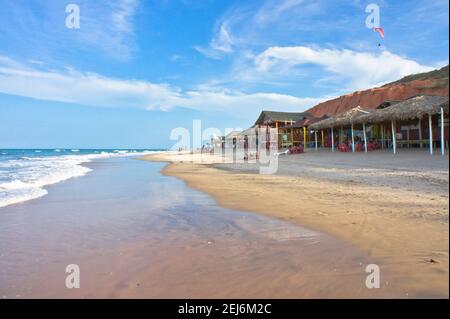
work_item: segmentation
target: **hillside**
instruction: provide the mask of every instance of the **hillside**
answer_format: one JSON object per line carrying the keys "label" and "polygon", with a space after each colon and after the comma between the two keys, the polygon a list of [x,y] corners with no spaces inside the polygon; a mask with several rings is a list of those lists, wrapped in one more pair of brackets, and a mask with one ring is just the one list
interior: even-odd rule
{"label": "hillside", "polygon": [[367,108],[375,108],[386,100],[404,100],[416,95],[423,94],[449,96],[449,67],[448,65],[440,69],[429,72],[410,75],[396,81],[384,85],[380,87],[364,90],[341,96],[337,98],[323,102],[315,106],[308,110],[313,116],[334,115],[346,111],[358,105]]}

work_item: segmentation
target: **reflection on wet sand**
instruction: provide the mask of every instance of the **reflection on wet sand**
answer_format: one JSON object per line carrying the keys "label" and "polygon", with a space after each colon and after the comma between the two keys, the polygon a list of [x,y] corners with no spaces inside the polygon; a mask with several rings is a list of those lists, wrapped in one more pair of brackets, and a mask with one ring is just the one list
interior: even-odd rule
{"label": "reflection on wet sand", "polygon": [[[387,273],[382,278],[381,289],[366,289],[364,266],[374,261],[351,245],[338,241],[333,237],[297,226],[288,222],[254,214],[219,208],[209,196],[188,188],[179,180],[161,175],[159,171],[164,165],[121,158],[89,163],[94,170],[90,175],[49,187],[49,196],[22,204],[0,209],[0,294],[6,298],[32,297],[97,298],[103,297],[128,298],[233,298],[372,297],[402,296],[403,292],[394,290]],[[67,289],[64,285],[66,264],[80,265],[81,289]]]}

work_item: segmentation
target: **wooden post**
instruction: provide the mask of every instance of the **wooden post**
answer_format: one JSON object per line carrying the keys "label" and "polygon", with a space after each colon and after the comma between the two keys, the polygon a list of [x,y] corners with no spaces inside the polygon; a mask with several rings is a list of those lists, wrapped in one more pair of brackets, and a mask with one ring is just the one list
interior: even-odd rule
{"label": "wooden post", "polygon": [[278,122],[275,122],[275,127],[276,129],[275,136],[277,151],[279,148],[279,141]]}
{"label": "wooden post", "polygon": [[332,148],[332,152],[334,152],[334,130],[332,126],[331,129],[331,140]]}
{"label": "wooden post", "polygon": [[256,154],[258,154],[259,150],[259,125],[255,127],[255,140]]}
{"label": "wooden post", "polygon": [[393,149],[393,153],[396,154],[396,129],[394,120],[391,121],[392,131],[392,135]]}
{"label": "wooden post", "polygon": [[444,116],[444,110],[442,106],[441,109],[441,153],[443,157],[445,154],[445,146],[444,141],[445,137],[444,124],[445,119]]}
{"label": "wooden post", "polygon": [[408,145],[407,147],[409,150],[410,146],[410,141],[409,143],[410,137],[410,130],[409,125],[406,131],[406,138],[408,142]]}
{"label": "wooden post", "polygon": [[363,123],[363,134],[364,138],[365,150],[366,154],[368,152],[367,141],[366,130],[365,123]]}
{"label": "wooden post", "polygon": [[307,145],[306,129],[305,125],[303,128],[303,135],[304,145],[304,149],[306,149]]}
{"label": "wooden post", "polygon": [[291,140],[292,146],[294,146],[294,135],[293,126],[293,122],[291,119]]}
{"label": "wooden post", "polygon": [[430,154],[431,155],[433,155],[433,138],[432,121],[432,115],[430,114],[428,114],[429,122],[429,142],[430,150],[429,148]]}
{"label": "wooden post", "polygon": [[324,148],[325,146],[325,138],[324,131],[322,128],[321,133],[321,141],[322,139],[321,143],[322,141],[321,147]]}
{"label": "wooden post", "polygon": [[318,147],[317,134],[317,130],[314,131],[315,137],[315,149],[317,152]]}
{"label": "wooden post", "polygon": [[384,149],[385,147],[385,129],[384,124],[382,124],[380,125],[381,135],[381,148]]}
{"label": "wooden post", "polygon": [[354,127],[352,122],[351,127],[351,131],[352,147],[352,152],[355,152],[355,146],[354,131]]}
{"label": "wooden post", "polygon": [[423,148],[423,144],[422,129],[422,118],[420,117],[418,122],[418,126],[419,140],[420,148]]}

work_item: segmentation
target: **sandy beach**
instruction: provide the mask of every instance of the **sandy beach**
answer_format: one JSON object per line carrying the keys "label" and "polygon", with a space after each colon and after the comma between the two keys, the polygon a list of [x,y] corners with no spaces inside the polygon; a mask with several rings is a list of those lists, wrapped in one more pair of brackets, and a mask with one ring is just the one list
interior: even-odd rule
{"label": "sandy beach", "polygon": [[190,186],[212,195],[221,206],[228,208],[256,212],[286,220],[302,226],[329,234],[358,247],[369,257],[379,260],[382,274],[389,274],[389,285],[397,288],[404,293],[403,297],[429,297],[448,298],[449,284],[448,248],[449,243],[448,218],[448,156],[428,156],[426,152],[402,150],[396,157],[382,151],[369,154],[345,154],[323,151],[279,157],[279,169],[276,175],[259,175],[257,164],[239,163],[223,163],[221,156],[179,154],[146,156],[146,160],[172,162],[163,170],[164,174],[182,179]]}
{"label": "sandy beach", "polygon": [[[398,286],[392,286],[389,271],[384,272],[381,282],[382,289],[366,289],[365,284],[365,265],[380,262],[351,243],[340,240],[334,236],[277,218],[242,210],[221,208],[210,195],[186,186],[182,180],[159,173],[166,164],[117,157],[84,164],[92,170],[89,174],[46,187],[48,195],[19,204],[0,208],[0,298],[360,298],[405,297],[407,291]],[[65,287],[66,267],[71,263],[80,267],[80,289],[69,289]]]}
{"label": "sandy beach", "polygon": [[[46,187],[48,195],[15,205],[0,208],[0,297],[5,298],[290,298],[448,298],[448,196],[444,191],[448,186],[448,163],[437,157],[423,161],[423,154],[404,154],[408,160],[394,160],[386,154],[371,154],[366,158],[358,154],[336,154],[332,156],[319,152],[279,158],[279,169],[276,175],[259,175],[256,164],[225,162],[220,156],[165,153],[146,157],[147,161],[129,157],[107,158],[84,164],[91,173]],[[366,267],[369,263],[381,267],[380,289],[366,289]],[[66,268],[71,263],[80,267],[81,286],[78,290],[65,287]]]}

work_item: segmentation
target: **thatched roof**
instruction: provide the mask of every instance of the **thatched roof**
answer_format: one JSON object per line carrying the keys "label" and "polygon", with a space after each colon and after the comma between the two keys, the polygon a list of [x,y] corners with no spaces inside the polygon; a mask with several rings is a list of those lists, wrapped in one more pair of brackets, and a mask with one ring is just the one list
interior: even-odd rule
{"label": "thatched roof", "polygon": [[241,132],[240,133],[241,136],[245,137],[247,134],[247,136],[251,136],[256,135],[256,130],[255,126],[253,126]]}
{"label": "thatched roof", "polygon": [[235,138],[240,139],[244,139],[246,135],[247,136],[249,137],[256,136],[256,130],[255,126],[254,126],[242,131],[233,131],[231,132],[225,137],[227,140]]}
{"label": "thatched roof", "polygon": [[379,123],[394,120],[399,121],[416,119],[429,114],[433,115],[434,114],[440,113],[441,107],[445,108],[445,112],[448,112],[449,102],[449,97],[424,95],[420,95],[392,105],[383,109],[379,109],[366,115],[360,117],[355,120],[354,124],[371,123]]}
{"label": "thatched roof", "polygon": [[262,111],[260,115],[255,123],[257,125],[264,125],[271,124],[277,122],[296,122],[296,121],[310,116],[309,113],[305,112],[284,112],[266,111]]}
{"label": "thatched roof", "polygon": [[325,115],[321,117],[307,118],[303,120],[297,121],[294,125],[294,127],[299,127],[297,128],[304,127],[308,127],[313,124],[329,118],[329,116]]}
{"label": "thatched roof", "polygon": [[242,131],[236,131],[238,130],[234,131],[233,131],[228,134],[227,134],[225,138],[227,139],[231,139],[239,136],[240,134],[241,136]]}
{"label": "thatched roof", "polygon": [[289,129],[292,128],[299,128],[308,127],[313,124],[317,122],[321,121],[328,118],[328,117],[329,116],[325,115],[321,117],[308,117],[297,121],[291,125],[287,125],[285,128]]}
{"label": "thatched roof", "polygon": [[403,102],[400,100],[387,100],[385,101],[375,108],[378,109],[383,109],[391,106],[400,102]]}
{"label": "thatched roof", "polygon": [[351,109],[345,112],[340,114],[333,117],[328,118],[313,124],[308,127],[315,130],[319,129],[344,126],[352,125],[350,124],[355,123],[359,117],[364,116],[370,114],[374,110],[365,109],[359,106]]}

